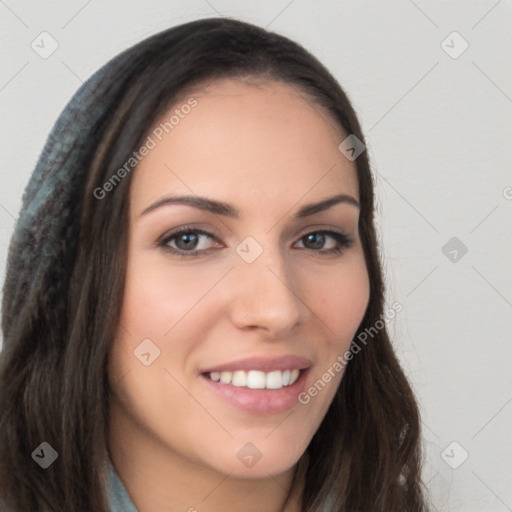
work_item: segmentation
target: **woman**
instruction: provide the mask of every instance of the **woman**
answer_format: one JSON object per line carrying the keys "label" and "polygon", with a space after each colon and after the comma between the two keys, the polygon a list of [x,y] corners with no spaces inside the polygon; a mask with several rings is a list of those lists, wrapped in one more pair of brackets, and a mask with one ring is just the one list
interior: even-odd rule
{"label": "woman", "polygon": [[373,187],[364,141],[355,113],[338,83],[316,59],[291,40],[257,27],[230,19],[206,19],[182,25],[155,35],[114,58],[81,87],[57,121],[26,190],[20,217],[10,247],[3,303],[4,348],[1,357],[0,494],[4,510],[37,511],[217,511],[426,511],[420,480],[420,430],[417,404],[392,348],[385,328],[384,292],[373,220]]}

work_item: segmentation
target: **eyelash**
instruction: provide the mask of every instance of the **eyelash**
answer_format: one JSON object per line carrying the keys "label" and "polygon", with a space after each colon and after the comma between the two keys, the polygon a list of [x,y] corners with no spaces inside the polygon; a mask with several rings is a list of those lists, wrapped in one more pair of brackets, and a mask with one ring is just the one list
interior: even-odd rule
{"label": "eyelash", "polygon": [[[203,235],[213,240],[217,239],[214,235],[204,230],[185,226],[179,230],[163,237],[157,244],[165,250],[179,257],[190,257],[199,255],[209,251],[209,249],[185,251],[169,247],[169,242],[185,234],[190,234]],[[299,241],[310,235],[327,235],[334,239],[337,243],[336,248],[325,250],[318,250],[306,248],[305,249],[325,255],[334,254],[341,254],[343,249],[350,248],[353,244],[353,239],[349,236],[345,234],[330,230],[315,230],[307,233],[300,237]]]}

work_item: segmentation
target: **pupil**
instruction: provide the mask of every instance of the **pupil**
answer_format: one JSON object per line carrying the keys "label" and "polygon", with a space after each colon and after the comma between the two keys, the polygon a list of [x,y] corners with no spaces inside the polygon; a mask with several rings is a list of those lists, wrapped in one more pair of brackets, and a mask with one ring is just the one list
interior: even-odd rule
{"label": "pupil", "polygon": [[[176,245],[181,249],[189,249],[194,247],[197,242],[197,234],[184,234],[180,236],[176,242]],[[180,242],[184,242],[182,245],[180,248]]]}
{"label": "pupil", "polygon": [[319,234],[311,234],[306,236],[307,242],[314,242],[308,246],[311,248],[322,248],[324,244],[324,241],[325,235]]}

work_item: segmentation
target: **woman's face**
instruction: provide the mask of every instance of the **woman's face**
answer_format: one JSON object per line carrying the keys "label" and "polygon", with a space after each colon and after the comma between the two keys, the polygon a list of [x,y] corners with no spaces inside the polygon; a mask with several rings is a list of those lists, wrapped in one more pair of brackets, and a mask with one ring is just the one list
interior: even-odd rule
{"label": "woman's face", "polygon": [[[233,80],[221,80],[183,100],[158,121],[146,142],[148,151],[133,173],[131,186],[128,261],[120,325],[110,353],[109,375],[112,392],[112,426],[129,433],[132,446],[143,445],[145,457],[181,460],[233,476],[259,478],[282,473],[297,463],[325,415],[344,372],[335,370],[337,358],[348,349],[365,312],[369,297],[368,276],[358,230],[358,183],[354,163],[346,159],[337,147],[348,136],[315,104],[286,84],[270,82],[257,87]],[[334,196],[342,196],[340,202],[323,203]],[[307,393],[316,382],[316,393]]]}

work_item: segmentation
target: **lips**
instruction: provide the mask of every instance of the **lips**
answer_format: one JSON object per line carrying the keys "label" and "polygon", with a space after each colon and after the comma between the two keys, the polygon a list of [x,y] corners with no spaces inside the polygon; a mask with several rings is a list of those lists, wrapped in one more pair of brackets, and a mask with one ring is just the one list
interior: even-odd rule
{"label": "lips", "polygon": [[286,386],[292,385],[298,378],[300,373],[300,369],[274,370],[270,372],[265,372],[257,370],[251,370],[247,372],[243,370],[238,370],[234,372],[225,371],[221,372],[213,372],[206,374],[213,381],[225,384],[230,384],[237,387],[246,387],[250,389],[279,389]]}
{"label": "lips", "polygon": [[304,389],[309,368],[313,365],[312,360],[299,356],[290,355],[276,358],[250,358],[217,365],[201,371],[201,381],[207,385],[207,389],[236,407],[250,413],[257,414],[275,414],[284,412],[298,404],[298,395]]}
{"label": "lips", "polygon": [[313,364],[311,360],[301,356],[288,355],[275,358],[256,357],[243,359],[236,361],[225,363],[203,369],[200,373],[225,372],[234,372],[240,370],[246,371],[257,370],[264,372],[269,372],[277,370],[292,370],[296,369],[301,370],[309,368]]}

